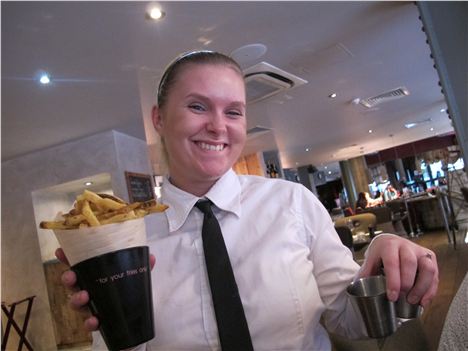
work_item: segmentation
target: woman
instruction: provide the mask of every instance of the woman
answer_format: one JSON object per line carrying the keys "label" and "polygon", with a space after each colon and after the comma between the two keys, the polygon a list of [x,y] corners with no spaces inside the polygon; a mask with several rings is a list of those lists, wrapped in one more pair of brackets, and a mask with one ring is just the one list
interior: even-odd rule
{"label": "woman", "polygon": [[[150,350],[220,350],[220,344],[203,254],[201,233],[204,215],[194,206],[200,198],[208,198],[213,204],[213,211],[220,224],[241,299],[254,350],[331,350],[328,334],[319,322],[322,317],[328,330],[353,338],[366,336],[362,324],[346,295],[346,286],[355,278],[376,274],[383,263],[386,271],[389,299],[396,300],[400,292],[408,294],[408,299],[426,306],[436,293],[438,276],[435,256],[431,251],[393,235],[384,235],[376,238],[367,253],[362,269],[354,262],[351,252],[342,245],[326,210],[311,192],[297,183],[254,176],[237,176],[231,168],[240,155],[246,140],[246,110],[245,87],[241,68],[230,58],[215,52],[192,52],[179,57],[167,69],[161,81],[158,93],[158,105],[153,110],[153,123],[163,141],[168,161],[169,175],[162,188],[162,199],[169,207],[165,214],[151,217],[152,225],[148,225],[148,244],[157,261],[152,273],[156,338],[149,342]],[[71,304],[79,309],[89,301],[87,293],[82,291],[71,296]],[[73,286],[77,280],[72,272],[66,272],[62,278],[67,286]],[[87,329],[96,330],[98,320],[93,317],[86,322]],[[63,259],[63,254],[60,250],[57,255]]]}
{"label": "woman", "polygon": [[357,213],[367,208],[368,206],[368,200],[366,194],[367,193],[361,192],[358,194],[358,198],[356,202],[355,208],[355,212]]}

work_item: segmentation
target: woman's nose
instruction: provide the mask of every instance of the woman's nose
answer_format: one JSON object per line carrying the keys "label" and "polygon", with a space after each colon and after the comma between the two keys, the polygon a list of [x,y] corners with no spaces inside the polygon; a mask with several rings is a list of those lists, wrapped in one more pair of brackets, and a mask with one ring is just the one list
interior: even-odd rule
{"label": "woman's nose", "polygon": [[207,123],[207,128],[208,130],[216,133],[220,133],[226,130],[226,123],[225,118],[223,114],[219,112],[216,112],[212,113]]}

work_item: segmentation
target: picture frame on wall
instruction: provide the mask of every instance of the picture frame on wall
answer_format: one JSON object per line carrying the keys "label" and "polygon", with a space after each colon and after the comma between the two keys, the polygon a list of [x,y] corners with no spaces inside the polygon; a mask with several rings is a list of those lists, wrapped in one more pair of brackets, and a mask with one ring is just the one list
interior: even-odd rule
{"label": "picture frame on wall", "polygon": [[125,174],[130,203],[131,202],[143,202],[155,199],[154,189],[151,175],[144,174],[125,171]]}

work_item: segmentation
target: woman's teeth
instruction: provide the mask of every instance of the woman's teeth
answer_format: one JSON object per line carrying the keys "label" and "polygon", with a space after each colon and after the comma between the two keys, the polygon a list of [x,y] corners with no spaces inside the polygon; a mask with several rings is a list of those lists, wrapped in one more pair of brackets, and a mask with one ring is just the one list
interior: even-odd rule
{"label": "woman's teeth", "polygon": [[198,142],[200,143],[196,143],[200,146],[200,148],[207,150],[216,151],[222,151],[224,148],[224,144],[220,144],[216,145],[209,144],[202,142]]}

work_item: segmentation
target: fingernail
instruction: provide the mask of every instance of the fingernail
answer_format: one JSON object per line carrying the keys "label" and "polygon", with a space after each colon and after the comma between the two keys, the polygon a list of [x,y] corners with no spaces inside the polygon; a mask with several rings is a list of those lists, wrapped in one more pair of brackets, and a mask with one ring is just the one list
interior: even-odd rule
{"label": "fingernail", "polygon": [[407,298],[407,300],[410,304],[414,304],[418,303],[419,299],[417,296],[413,295],[409,295]]}
{"label": "fingernail", "polygon": [[398,297],[398,292],[397,292],[393,290],[388,290],[387,293],[388,299],[392,301],[396,301]]}

